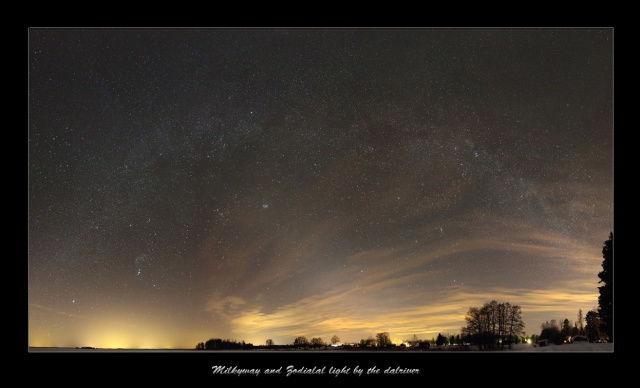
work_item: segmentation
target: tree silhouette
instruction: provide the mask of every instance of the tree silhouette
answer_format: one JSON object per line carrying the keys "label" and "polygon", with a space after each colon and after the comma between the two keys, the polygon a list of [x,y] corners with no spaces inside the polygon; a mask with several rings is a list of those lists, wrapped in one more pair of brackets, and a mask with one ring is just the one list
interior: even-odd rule
{"label": "tree silhouette", "polygon": [[520,305],[510,305],[507,301],[506,306],[506,333],[505,333],[508,338],[508,343],[509,345],[520,335],[524,333],[525,324],[524,323],[521,316],[522,313]]}
{"label": "tree silhouette", "polygon": [[304,347],[308,346],[309,343],[306,337],[302,336],[301,336],[294,338],[294,345],[300,347]]}
{"label": "tree silhouette", "polygon": [[571,328],[570,321],[566,318],[565,318],[562,325],[561,333],[565,336],[567,337],[571,335]]}
{"label": "tree silhouette", "polygon": [[336,335],[334,335],[331,339],[331,343],[335,345],[336,344],[340,342],[340,338]]}
{"label": "tree silhouette", "polygon": [[360,342],[360,346],[363,347],[375,347],[377,343],[377,341],[373,336],[369,335],[367,339],[361,339]]}
{"label": "tree silhouette", "polygon": [[274,345],[274,341],[271,339],[267,339],[266,341],[266,345],[269,347],[273,346]]}
{"label": "tree silhouette", "polygon": [[390,345],[391,343],[390,337],[388,332],[381,332],[376,335],[377,342],[379,347],[386,347]]}
{"label": "tree silhouette", "polygon": [[583,325],[584,319],[583,314],[581,309],[579,309],[578,315],[578,319],[577,326],[579,330],[579,335],[585,335],[584,324]]}
{"label": "tree silhouette", "polygon": [[414,334],[411,339],[406,342],[408,342],[410,343],[412,347],[417,347],[420,341],[420,339]]}
{"label": "tree silhouette", "polygon": [[603,259],[602,266],[603,270],[597,274],[600,279],[599,283],[603,283],[603,285],[598,287],[599,291],[598,304],[598,311],[602,333],[607,336],[609,341],[613,342],[613,232],[610,232],[609,239],[605,241],[602,249]]}
{"label": "tree silhouette", "polygon": [[541,325],[541,333],[538,340],[542,340],[546,339],[550,342],[558,345],[563,343],[564,339],[560,326],[555,319],[553,319],[542,324]]}
{"label": "tree silhouette", "polygon": [[315,348],[316,348],[324,346],[324,342],[321,337],[316,337],[311,339],[311,345]]}
{"label": "tree silhouette", "polygon": [[436,345],[439,346],[446,345],[447,343],[447,338],[439,333],[436,340]]}
{"label": "tree silhouette", "polygon": [[592,310],[587,313],[585,317],[586,323],[585,330],[587,338],[589,342],[595,342],[599,340],[601,336],[600,330],[601,324],[600,320],[599,315],[595,310]]}

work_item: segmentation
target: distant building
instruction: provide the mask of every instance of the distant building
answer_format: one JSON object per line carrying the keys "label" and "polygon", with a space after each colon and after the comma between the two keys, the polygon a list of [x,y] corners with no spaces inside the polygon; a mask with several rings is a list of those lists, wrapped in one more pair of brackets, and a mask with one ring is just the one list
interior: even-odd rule
{"label": "distant building", "polygon": [[542,339],[544,340],[539,340],[537,343],[537,344],[539,347],[548,346],[549,344],[549,340],[547,339]]}

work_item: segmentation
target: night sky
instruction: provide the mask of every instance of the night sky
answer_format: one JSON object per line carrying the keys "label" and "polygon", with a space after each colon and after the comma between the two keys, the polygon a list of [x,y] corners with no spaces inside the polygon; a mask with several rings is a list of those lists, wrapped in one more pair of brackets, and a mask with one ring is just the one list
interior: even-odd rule
{"label": "night sky", "polygon": [[394,341],[460,333],[467,310],[494,300],[520,305],[527,335],[540,334],[540,324],[548,320],[572,320],[596,307],[603,245],[613,227],[613,28],[524,29],[189,28],[31,28],[28,32],[28,346],[150,348],[192,348],[212,337],[264,344],[267,339],[288,345],[299,335],[354,342],[386,330]]}

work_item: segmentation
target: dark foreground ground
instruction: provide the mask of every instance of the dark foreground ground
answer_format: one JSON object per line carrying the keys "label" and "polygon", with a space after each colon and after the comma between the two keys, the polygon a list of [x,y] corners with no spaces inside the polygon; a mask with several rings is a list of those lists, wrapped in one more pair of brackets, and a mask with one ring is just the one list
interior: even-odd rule
{"label": "dark foreground ground", "polygon": [[[497,352],[614,352],[614,343],[591,343],[577,342],[572,344],[558,345],[552,345],[540,347],[529,344],[523,344],[513,345],[511,349],[505,349]],[[29,347],[29,352],[143,352],[169,352],[173,353],[186,352],[190,353],[197,352],[207,353],[212,351],[197,351],[193,349],[108,349],[92,348],[88,349],[68,348],[47,348]],[[279,350],[258,349],[254,350],[222,351],[219,352],[248,353],[281,352],[325,353],[342,353],[355,351],[360,352],[377,353],[381,351],[332,349],[324,350]],[[394,350],[389,352],[418,353],[422,351],[408,350]],[[438,351],[447,351],[446,348],[425,350],[429,352]],[[449,351],[457,351],[453,349]]]}
{"label": "dark foreground ground", "polygon": [[575,342],[571,344],[557,345],[552,345],[540,347],[529,344],[522,344],[514,345],[510,351],[540,352],[614,352],[614,343],[597,343]]}

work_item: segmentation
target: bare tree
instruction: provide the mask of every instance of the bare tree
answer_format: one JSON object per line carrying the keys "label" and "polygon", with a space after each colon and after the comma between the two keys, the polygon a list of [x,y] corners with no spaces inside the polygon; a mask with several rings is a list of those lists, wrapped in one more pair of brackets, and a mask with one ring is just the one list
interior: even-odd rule
{"label": "bare tree", "polygon": [[331,343],[335,345],[336,344],[340,342],[340,338],[336,335],[334,335],[331,339]]}
{"label": "bare tree", "polygon": [[377,342],[379,347],[386,347],[390,345],[391,343],[390,337],[388,332],[383,332],[376,334],[376,336]]}
{"label": "bare tree", "polygon": [[306,337],[302,336],[301,336],[294,338],[294,344],[295,346],[299,346],[306,347],[309,343]]}
{"label": "bare tree", "polygon": [[315,337],[311,339],[311,344],[312,346],[317,348],[318,347],[324,346],[324,344],[323,340],[319,337]]}
{"label": "bare tree", "polygon": [[509,305],[507,319],[507,331],[509,343],[510,347],[512,342],[521,335],[525,336],[524,335],[524,331],[525,325],[522,319],[521,314],[521,307],[517,305]]}
{"label": "bare tree", "polygon": [[584,319],[583,314],[581,309],[579,309],[578,316],[577,326],[579,330],[579,334],[582,335],[586,334],[585,333],[584,326],[583,321],[584,323]]}

